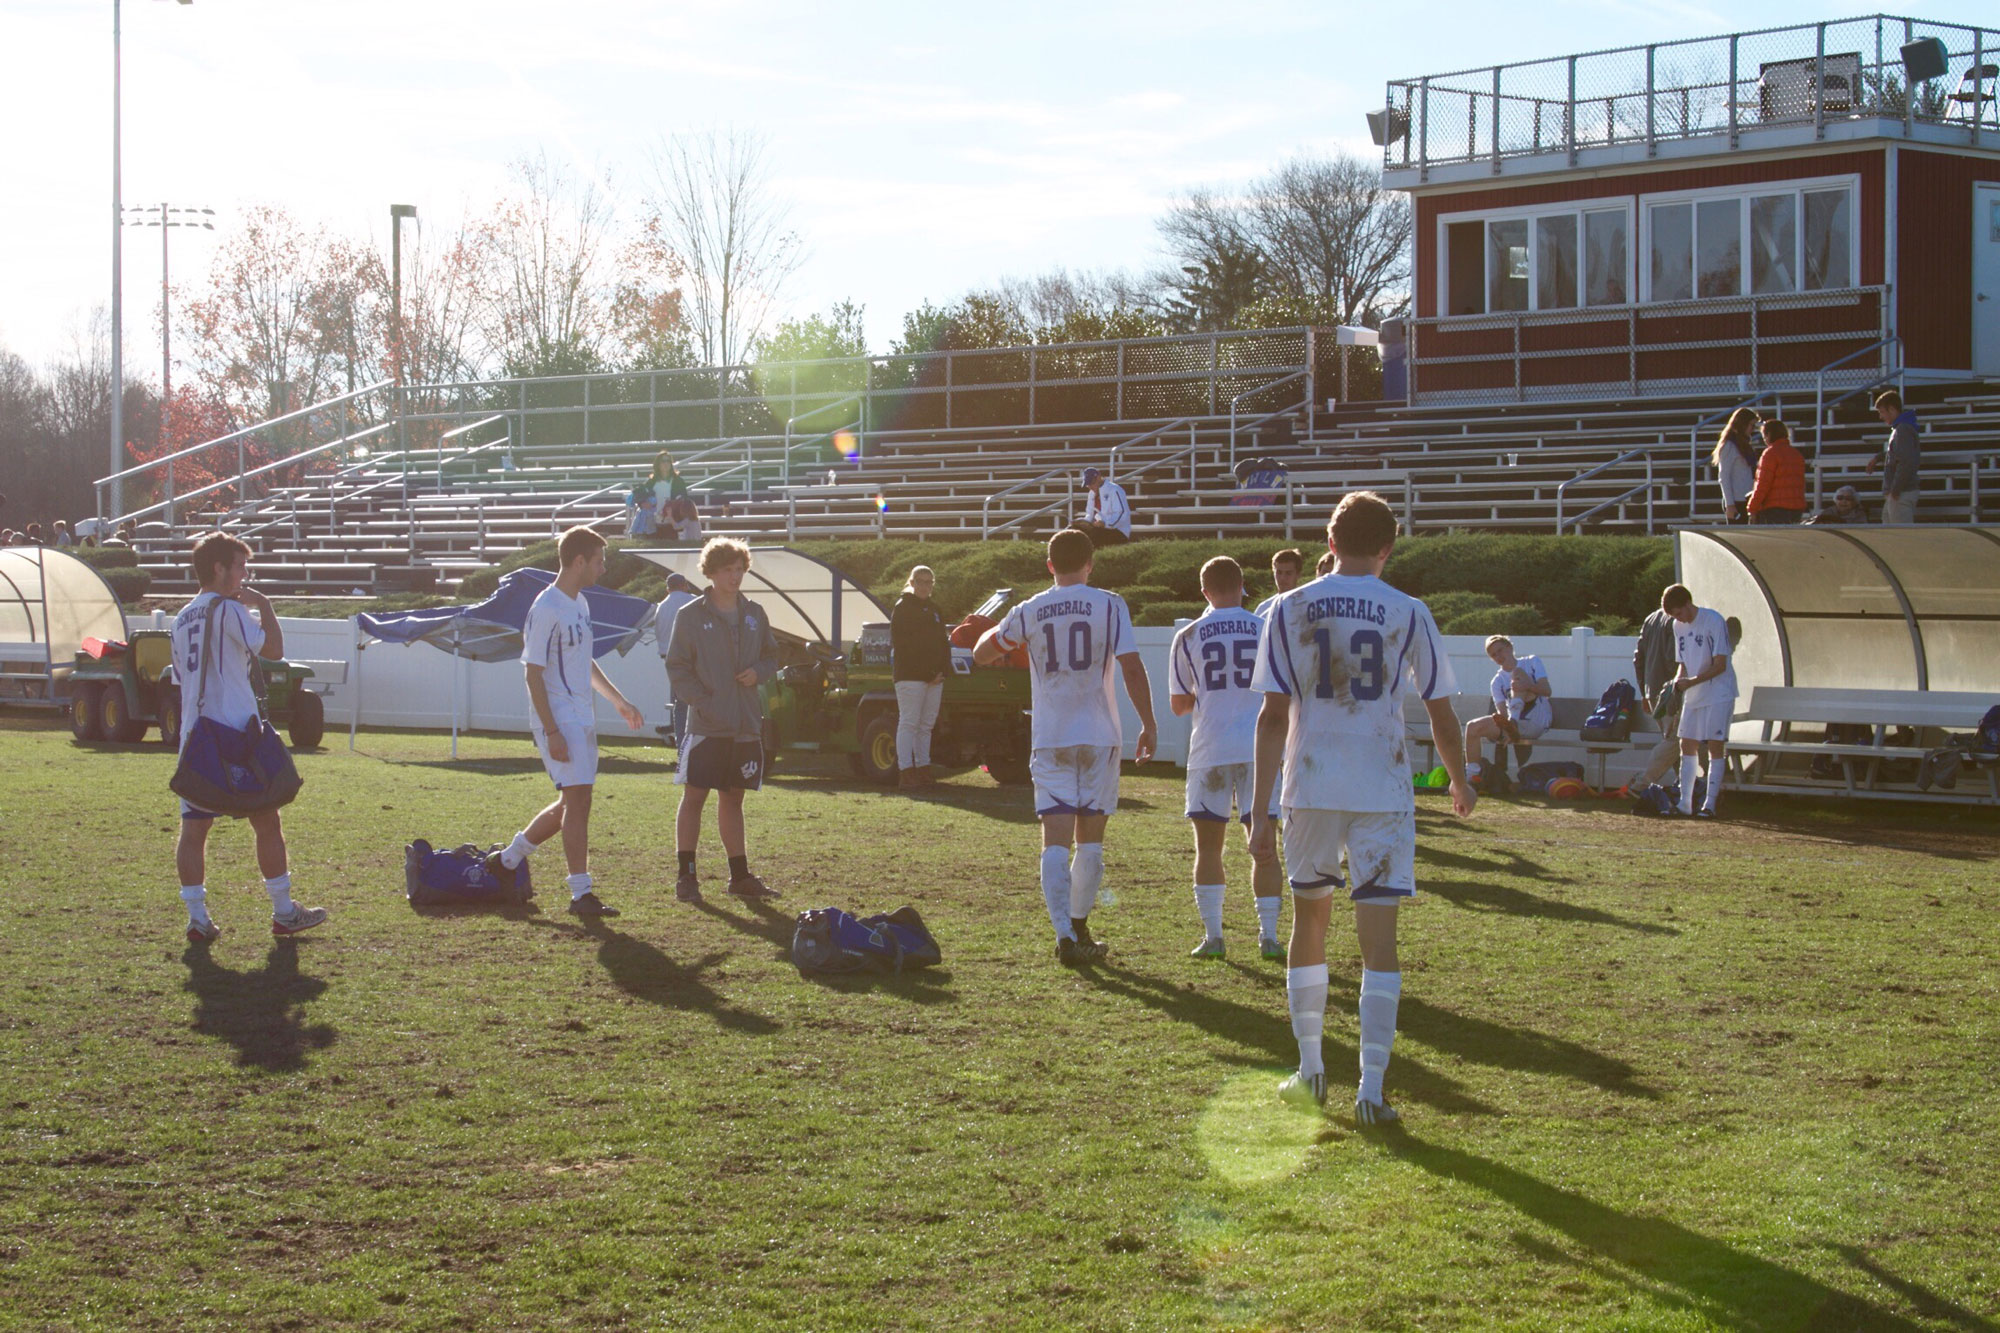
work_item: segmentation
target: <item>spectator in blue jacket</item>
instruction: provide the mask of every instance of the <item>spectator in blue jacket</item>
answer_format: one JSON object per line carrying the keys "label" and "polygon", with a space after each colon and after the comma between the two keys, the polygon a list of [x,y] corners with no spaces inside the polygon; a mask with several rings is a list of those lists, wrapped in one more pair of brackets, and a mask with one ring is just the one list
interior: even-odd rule
{"label": "spectator in blue jacket", "polygon": [[1871,473],[1879,469],[1883,472],[1883,498],[1881,521],[1885,524],[1907,524],[1916,522],[1920,447],[1918,437],[1919,426],[1914,412],[1906,408],[1899,393],[1891,389],[1877,396],[1873,403],[1880,419],[1891,427],[1891,434],[1883,450],[1869,461],[1866,468]]}

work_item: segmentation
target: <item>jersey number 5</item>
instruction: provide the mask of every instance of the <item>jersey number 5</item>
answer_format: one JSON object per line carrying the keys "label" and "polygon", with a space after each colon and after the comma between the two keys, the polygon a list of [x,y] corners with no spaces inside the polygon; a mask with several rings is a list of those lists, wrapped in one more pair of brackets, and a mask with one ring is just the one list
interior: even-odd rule
{"label": "jersey number 5", "polygon": [[1233,648],[1219,640],[1212,640],[1203,644],[1204,689],[1209,692],[1219,692],[1231,687],[1231,659],[1233,655],[1233,683],[1236,688],[1249,689],[1253,677],[1257,644],[1254,639],[1240,638],[1234,641]]}
{"label": "jersey number 5", "polygon": [[[1385,687],[1384,645],[1381,633],[1371,629],[1354,631],[1349,642],[1347,658],[1351,669],[1347,683],[1352,697],[1358,701],[1370,702],[1381,698]],[[1333,650],[1331,629],[1323,626],[1313,631],[1318,646],[1319,674],[1316,697],[1329,700],[1335,696],[1332,669]]]}

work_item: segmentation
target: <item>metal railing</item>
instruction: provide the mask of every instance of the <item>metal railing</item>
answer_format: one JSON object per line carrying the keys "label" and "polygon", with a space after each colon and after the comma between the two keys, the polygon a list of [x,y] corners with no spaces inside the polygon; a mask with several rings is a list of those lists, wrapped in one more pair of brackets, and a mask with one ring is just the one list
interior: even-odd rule
{"label": "metal railing", "polygon": [[[1231,398],[1229,405],[1229,428],[1228,459],[1232,475],[1237,464],[1238,414],[1241,403],[1266,391],[1295,381],[1311,379],[1307,372],[1299,371],[1264,385],[1246,390]],[[1310,386],[1306,395],[1296,402],[1270,412],[1247,424],[1247,428],[1253,429],[1275,418],[1293,413],[1311,405]]]}
{"label": "metal railing", "polygon": [[[1701,391],[1737,382],[1752,388],[1805,387],[1815,372],[1770,369],[1772,349],[1869,340],[1877,345],[1888,335],[1889,290],[1885,285],[1591,308],[1412,318],[1408,323],[1411,400],[1529,402],[1531,391],[1566,400],[1595,390],[1636,395],[1645,389]],[[1855,320],[1801,333],[1769,334],[1759,326],[1775,312],[1854,310]],[[1643,373],[1642,359],[1663,352],[1711,354],[1716,369],[1702,374],[1655,375]],[[1659,335],[1683,320],[1736,317],[1742,331],[1723,337],[1691,338]],[[1550,361],[1570,361],[1572,379],[1559,384],[1531,384],[1527,368]],[[1624,338],[1592,345],[1574,332],[1588,325],[1625,324]],[[1509,333],[1502,349],[1451,352],[1451,343],[1470,343],[1500,330]],[[1420,389],[1419,385],[1449,367],[1469,367],[1444,388]],[[1614,361],[1622,362],[1623,374],[1592,373],[1584,364]],[[1538,334],[1559,345],[1535,346]],[[1424,345],[1439,345],[1443,351],[1422,350]],[[1487,378],[1505,383],[1474,383]]]}
{"label": "metal railing", "polygon": [[1573,519],[1576,533],[1581,534],[1582,524],[1589,518],[1611,506],[1621,504],[1642,491],[1647,495],[1647,532],[1653,532],[1653,495],[1655,484],[1652,454],[1662,447],[1658,442],[1638,447],[1565,480],[1556,486],[1555,534],[1562,535],[1566,524],[1565,507],[1569,488],[1637,458],[1645,459],[1645,480],[1618,496],[1601,502]]}
{"label": "metal railing", "polygon": [[[787,419],[785,423],[780,464],[781,485],[789,485],[791,481],[791,461],[795,448],[817,446],[821,441],[834,440],[843,432],[853,432],[855,439],[857,457],[865,429],[867,402],[861,394],[848,397]],[[849,406],[854,406],[856,417],[819,432],[795,445],[794,438],[798,423],[810,417]]]}
{"label": "metal railing", "polygon": [[[1860,349],[1821,368],[1815,377],[1813,492],[1812,504],[1815,512],[1822,506],[1822,441],[1828,412],[1850,397],[1871,392],[1894,378],[1899,391],[1905,387],[1900,336],[1892,335],[1867,348]],[[1846,362],[1873,352],[1889,353],[1878,360],[1884,375],[1873,382],[1849,388],[1829,401],[1826,397],[1826,375]]]}
{"label": "metal railing", "polygon": [[[563,530],[559,516],[566,510],[577,508],[610,494],[630,490],[632,483],[628,480],[622,480],[584,495],[572,498],[556,506],[550,513],[551,536],[559,536]],[[599,524],[610,521],[619,515],[607,515],[590,521],[587,525],[594,528]],[[480,516],[482,543],[484,532],[484,513],[482,505]]]}
{"label": "metal railing", "polygon": [[[1021,481],[988,495],[982,503],[981,539],[989,539],[998,532],[1005,531],[1029,520],[1059,509],[1067,513],[1074,510],[1076,470],[1073,466],[1050,470],[1035,477]],[[1057,476],[1065,480],[1065,493],[1063,499],[1046,504],[1032,511],[1009,518],[996,525],[991,519],[991,509],[994,501],[1032,486],[1037,486]]]}
{"label": "metal railing", "polygon": [[[1383,149],[1387,172],[1413,171],[1426,180],[1434,167],[1475,164],[1498,176],[1512,159],[1562,154],[1570,167],[1593,150],[1643,145],[1648,158],[1679,139],[1716,138],[1732,150],[1763,126],[1810,126],[1817,140],[1844,122],[1869,121],[1866,133],[1935,137],[1977,145],[2000,125],[1988,108],[1995,80],[1983,73],[2000,48],[2000,30],[1877,14],[1847,19],[1629,47],[1389,81],[1384,115],[1394,134]],[[1912,86],[1905,76],[1900,48],[1918,38],[1937,38],[1946,47],[1947,71],[1942,78]]]}

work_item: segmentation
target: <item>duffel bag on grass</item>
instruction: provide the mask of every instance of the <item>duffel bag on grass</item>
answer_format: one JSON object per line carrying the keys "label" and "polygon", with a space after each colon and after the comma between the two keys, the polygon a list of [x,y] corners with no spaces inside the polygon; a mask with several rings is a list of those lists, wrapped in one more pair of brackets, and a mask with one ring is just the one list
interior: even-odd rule
{"label": "duffel bag on grass", "polygon": [[1519,790],[1525,793],[1545,794],[1552,783],[1559,779],[1566,778],[1582,779],[1584,775],[1583,765],[1575,761],[1543,761],[1524,765],[1520,768],[1517,780]]}
{"label": "duffel bag on grass", "polygon": [[470,843],[447,851],[434,850],[426,840],[418,839],[406,847],[406,894],[413,907],[465,904],[513,907],[525,905],[533,894],[528,863],[525,858],[515,870],[488,870],[487,858],[498,846],[484,850]]}
{"label": "duffel bag on grass", "polygon": [[906,969],[934,965],[941,961],[940,947],[913,906],[904,906],[891,913],[859,918],[839,908],[815,908],[797,916],[792,951],[793,962],[802,974],[835,974],[869,971],[901,972]]}

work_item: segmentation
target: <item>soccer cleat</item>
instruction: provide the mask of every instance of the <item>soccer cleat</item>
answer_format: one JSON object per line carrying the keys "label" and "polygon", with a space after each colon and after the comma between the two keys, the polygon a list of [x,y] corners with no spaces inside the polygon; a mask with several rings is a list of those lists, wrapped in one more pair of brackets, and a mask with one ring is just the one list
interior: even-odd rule
{"label": "soccer cleat", "polygon": [[295,905],[290,914],[282,916],[274,914],[272,921],[272,933],[274,937],[289,937],[313,928],[325,922],[329,916],[328,909],[316,907],[306,907]]}
{"label": "soccer cleat", "polygon": [[1357,1097],[1354,1109],[1354,1117],[1357,1127],[1382,1126],[1400,1122],[1400,1115],[1394,1108],[1383,1102],[1375,1102]]}
{"label": "soccer cleat", "polygon": [[1073,967],[1078,965],[1079,961],[1077,942],[1069,937],[1058,937],[1056,948],[1056,958],[1060,965],[1067,967]]}
{"label": "soccer cleat", "polygon": [[701,902],[701,896],[698,877],[694,871],[684,871],[679,873],[676,880],[675,891],[677,901],[685,903]]}
{"label": "soccer cleat", "polygon": [[1226,957],[1226,944],[1221,938],[1209,936],[1203,938],[1190,952],[1190,957],[1198,959],[1222,959]]}
{"label": "soccer cleat", "polygon": [[1100,961],[1108,955],[1108,944],[1093,937],[1085,918],[1071,918],[1076,938],[1076,946],[1078,961],[1084,963]]}
{"label": "soccer cleat", "polygon": [[1715,818],[1717,814],[1717,810],[1706,807],[1703,807],[1695,812],[1694,817],[1706,820]]}
{"label": "soccer cleat", "polygon": [[731,878],[727,891],[729,894],[748,901],[774,900],[782,896],[779,892],[771,888],[758,876],[753,873]]}
{"label": "soccer cleat", "polygon": [[192,945],[203,945],[211,943],[221,935],[221,929],[212,920],[206,923],[196,922],[191,919],[187,925],[185,934],[188,943]]}
{"label": "soccer cleat", "polygon": [[618,910],[601,902],[593,892],[587,892],[579,896],[573,897],[567,909],[570,914],[590,919],[616,917],[620,915]]}
{"label": "soccer cleat", "polygon": [[1310,1075],[1294,1072],[1281,1082],[1277,1093],[1282,1102],[1300,1109],[1316,1111],[1323,1108],[1326,1094],[1326,1074],[1322,1072]]}
{"label": "soccer cleat", "polygon": [[1287,951],[1284,945],[1274,937],[1265,937],[1260,940],[1260,950],[1262,958],[1266,960],[1281,961],[1287,959]]}

